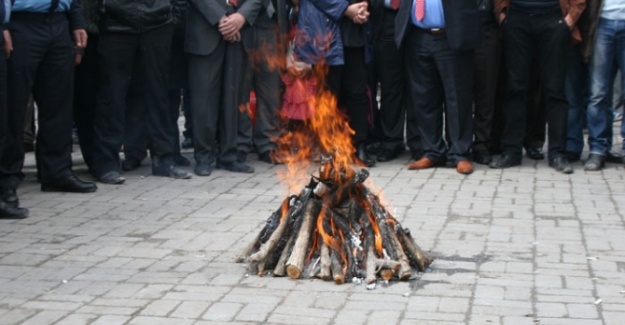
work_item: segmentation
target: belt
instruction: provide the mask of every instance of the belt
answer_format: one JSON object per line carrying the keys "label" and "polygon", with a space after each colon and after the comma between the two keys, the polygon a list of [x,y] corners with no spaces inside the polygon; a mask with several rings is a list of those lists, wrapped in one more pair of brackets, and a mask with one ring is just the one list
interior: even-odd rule
{"label": "belt", "polygon": [[441,35],[446,33],[446,29],[442,28],[437,28],[425,29],[416,27],[420,30],[423,31],[432,35]]}

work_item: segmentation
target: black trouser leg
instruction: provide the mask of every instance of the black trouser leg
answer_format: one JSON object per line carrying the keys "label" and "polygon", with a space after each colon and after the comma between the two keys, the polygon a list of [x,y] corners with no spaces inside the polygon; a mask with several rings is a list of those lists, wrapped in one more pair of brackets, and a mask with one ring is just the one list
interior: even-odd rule
{"label": "black trouser leg", "polygon": [[482,12],[483,40],[481,45],[475,52],[475,78],[474,91],[475,95],[474,104],[474,137],[473,150],[488,150],[490,146],[495,108],[496,95],[500,68],[501,48],[501,44],[498,24],[493,16],[492,12]]}
{"label": "black trouser leg", "polygon": [[90,171],[94,173],[93,167],[94,163],[93,159],[94,119],[94,114],[96,103],[96,91],[98,87],[98,80],[97,45],[99,41],[99,36],[95,34],[89,34],[89,41],[80,65],[75,68],[74,97],[74,120],[79,138],[79,143],[83,158]]}
{"label": "black trouser leg", "polygon": [[384,146],[388,148],[394,148],[398,146],[403,146],[404,130],[406,112],[404,99],[405,79],[405,74],[403,49],[398,49],[395,44],[394,37],[394,29],[396,12],[385,10],[381,30],[381,34],[379,39],[375,46],[376,66],[377,73],[376,74],[380,83],[381,91],[379,118],[383,135]]}

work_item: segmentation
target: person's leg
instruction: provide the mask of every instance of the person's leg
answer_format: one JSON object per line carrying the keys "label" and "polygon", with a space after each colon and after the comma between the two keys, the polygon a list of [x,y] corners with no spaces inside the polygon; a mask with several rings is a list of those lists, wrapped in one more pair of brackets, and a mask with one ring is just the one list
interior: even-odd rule
{"label": "person's leg", "polygon": [[399,49],[395,46],[394,39],[394,31],[396,12],[385,10],[379,39],[376,45],[377,73],[380,84],[381,96],[379,114],[379,119],[383,136],[382,150],[378,155],[378,161],[388,161],[394,159],[404,148],[404,129],[406,118],[406,103],[404,99],[405,81],[405,71],[403,49]]}
{"label": "person's leg", "polygon": [[120,160],[119,153],[123,142],[125,125],[126,103],[130,82],[134,68],[139,44],[138,35],[119,33],[101,33],[98,49],[98,57],[100,82],[96,98],[96,107],[94,121],[94,135],[93,159],[96,178],[101,179],[105,174],[116,173],[114,183],[124,182],[119,177]]}
{"label": "person's leg", "polygon": [[482,45],[475,51],[474,112],[474,140],[472,148],[474,161],[481,164],[489,164],[492,160],[489,150],[491,143],[497,86],[500,67],[501,51],[500,31],[497,22],[491,12],[482,13],[483,39]]}
{"label": "person's leg", "polygon": [[565,81],[565,92],[568,103],[567,136],[566,150],[568,158],[570,162],[577,161],[580,159],[584,146],[583,130],[585,123],[586,109],[588,98],[588,66],[583,60],[579,45],[570,45],[568,49],[567,58],[567,73]]}
{"label": "person's leg", "polygon": [[343,74],[341,80],[341,91],[339,94],[340,101],[344,103],[349,121],[350,128],[355,132],[351,139],[357,150],[357,158],[368,167],[375,166],[375,160],[369,156],[366,150],[366,143],[369,126],[368,120],[370,104],[367,92],[367,70],[366,68],[364,47],[344,47],[344,59]]}
{"label": "person's leg", "polygon": [[501,27],[504,33],[504,42],[503,47],[505,59],[506,81],[506,97],[502,112],[502,118],[503,130],[500,138],[502,155],[499,159],[489,165],[494,168],[505,168],[520,164],[522,155],[523,140],[525,135],[526,115],[526,98],[530,64],[535,50],[534,40],[531,31],[532,20],[526,15],[511,11]]}
{"label": "person's leg", "polygon": [[440,35],[432,35],[412,27],[406,41],[406,67],[408,67],[408,91],[412,105],[408,109],[413,111],[414,117],[418,124],[419,133],[421,138],[424,154],[423,158],[427,158],[428,162],[425,167],[420,164],[413,166],[417,169],[431,167],[445,162],[446,146],[443,139],[443,88],[441,78],[435,62],[432,56],[433,48],[438,41],[447,41]]}
{"label": "person's leg", "polygon": [[615,34],[616,21],[610,20],[600,19],[597,29],[595,42],[590,63],[589,77],[590,91],[587,113],[589,153],[597,158],[597,162],[593,162],[593,166],[588,166],[592,170],[600,169],[605,161],[605,157],[610,148],[612,133],[612,111],[611,107],[612,103],[611,93],[613,65],[616,57]]}

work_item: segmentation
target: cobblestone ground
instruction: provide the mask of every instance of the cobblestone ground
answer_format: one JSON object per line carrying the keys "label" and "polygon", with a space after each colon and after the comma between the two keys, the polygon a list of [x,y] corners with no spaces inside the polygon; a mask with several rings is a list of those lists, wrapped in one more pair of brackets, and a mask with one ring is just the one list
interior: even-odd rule
{"label": "cobblestone ground", "polygon": [[[412,230],[418,243],[436,258],[429,271],[410,281],[381,285],[369,292],[363,285],[347,284],[339,286],[324,281],[247,276],[245,265],[233,263],[233,258],[257,233],[265,220],[278,206],[288,191],[276,175],[282,168],[256,161],[256,155],[249,156],[257,173],[242,175],[216,170],[211,177],[180,180],[152,177],[147,166],[128,174],[125,186],[100,185],[97,194],[41,193],[35,179],[34,158],[29,154],[25,170],[28,177],[19,191],[22,205],[30,208],[31,217],[20,221],[0,220],[0,324],[198,324],[434,324],[625,324],[625,171],[622,164],[610,164],[601,172],[585,172],[578,162],[573,175],[555,174],[545,161],[524,160],[523,166],[501,171],[478,166],[471,176],[461,176],[452,169],[441,168],[416,172],[405,169],[408,155],[370,169],[375,188],[380,188],[400,221]],[[75,155],[76,170],[80,177],[89,178],[79,156]]]}

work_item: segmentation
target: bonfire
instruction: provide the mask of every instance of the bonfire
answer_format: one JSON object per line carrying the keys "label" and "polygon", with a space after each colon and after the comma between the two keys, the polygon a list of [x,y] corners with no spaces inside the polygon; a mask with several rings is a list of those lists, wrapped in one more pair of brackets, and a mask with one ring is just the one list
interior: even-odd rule
{"label": "bonfire", "polygon": [[[320,156],[317,174],[311,176],[309,182],[295,195],[286,197],[279,208],[268,218],[263,228],[237,258],[237,262],[247,262],[250,272],[259,275],[289,276],[294,279],[305,278],[319,278],[340,284],[353,279],[364,279],[368,285],[375,284],[379,278],[386,281],[394,279],[408,280],[418,271],[425,271],[433,259],[419,247],[409,231],[385,208],[378,197],[365,184],[370,172],[358,165],[351,139],[353,133],[343,112],[338,109],[336,99],[328,90],[320,89],[306,100],[315,110],[305,124],[305,130],[296,130],[285,135],[278,141],[283,145],[275,158],[284,162],[287,169],[286,179],[295,179],[288,176],[308,169],[301,166],[304,161],[310,163],[315,155]],[[314,74],[318,78],[323,77],[325,71],[315,69]]]}

